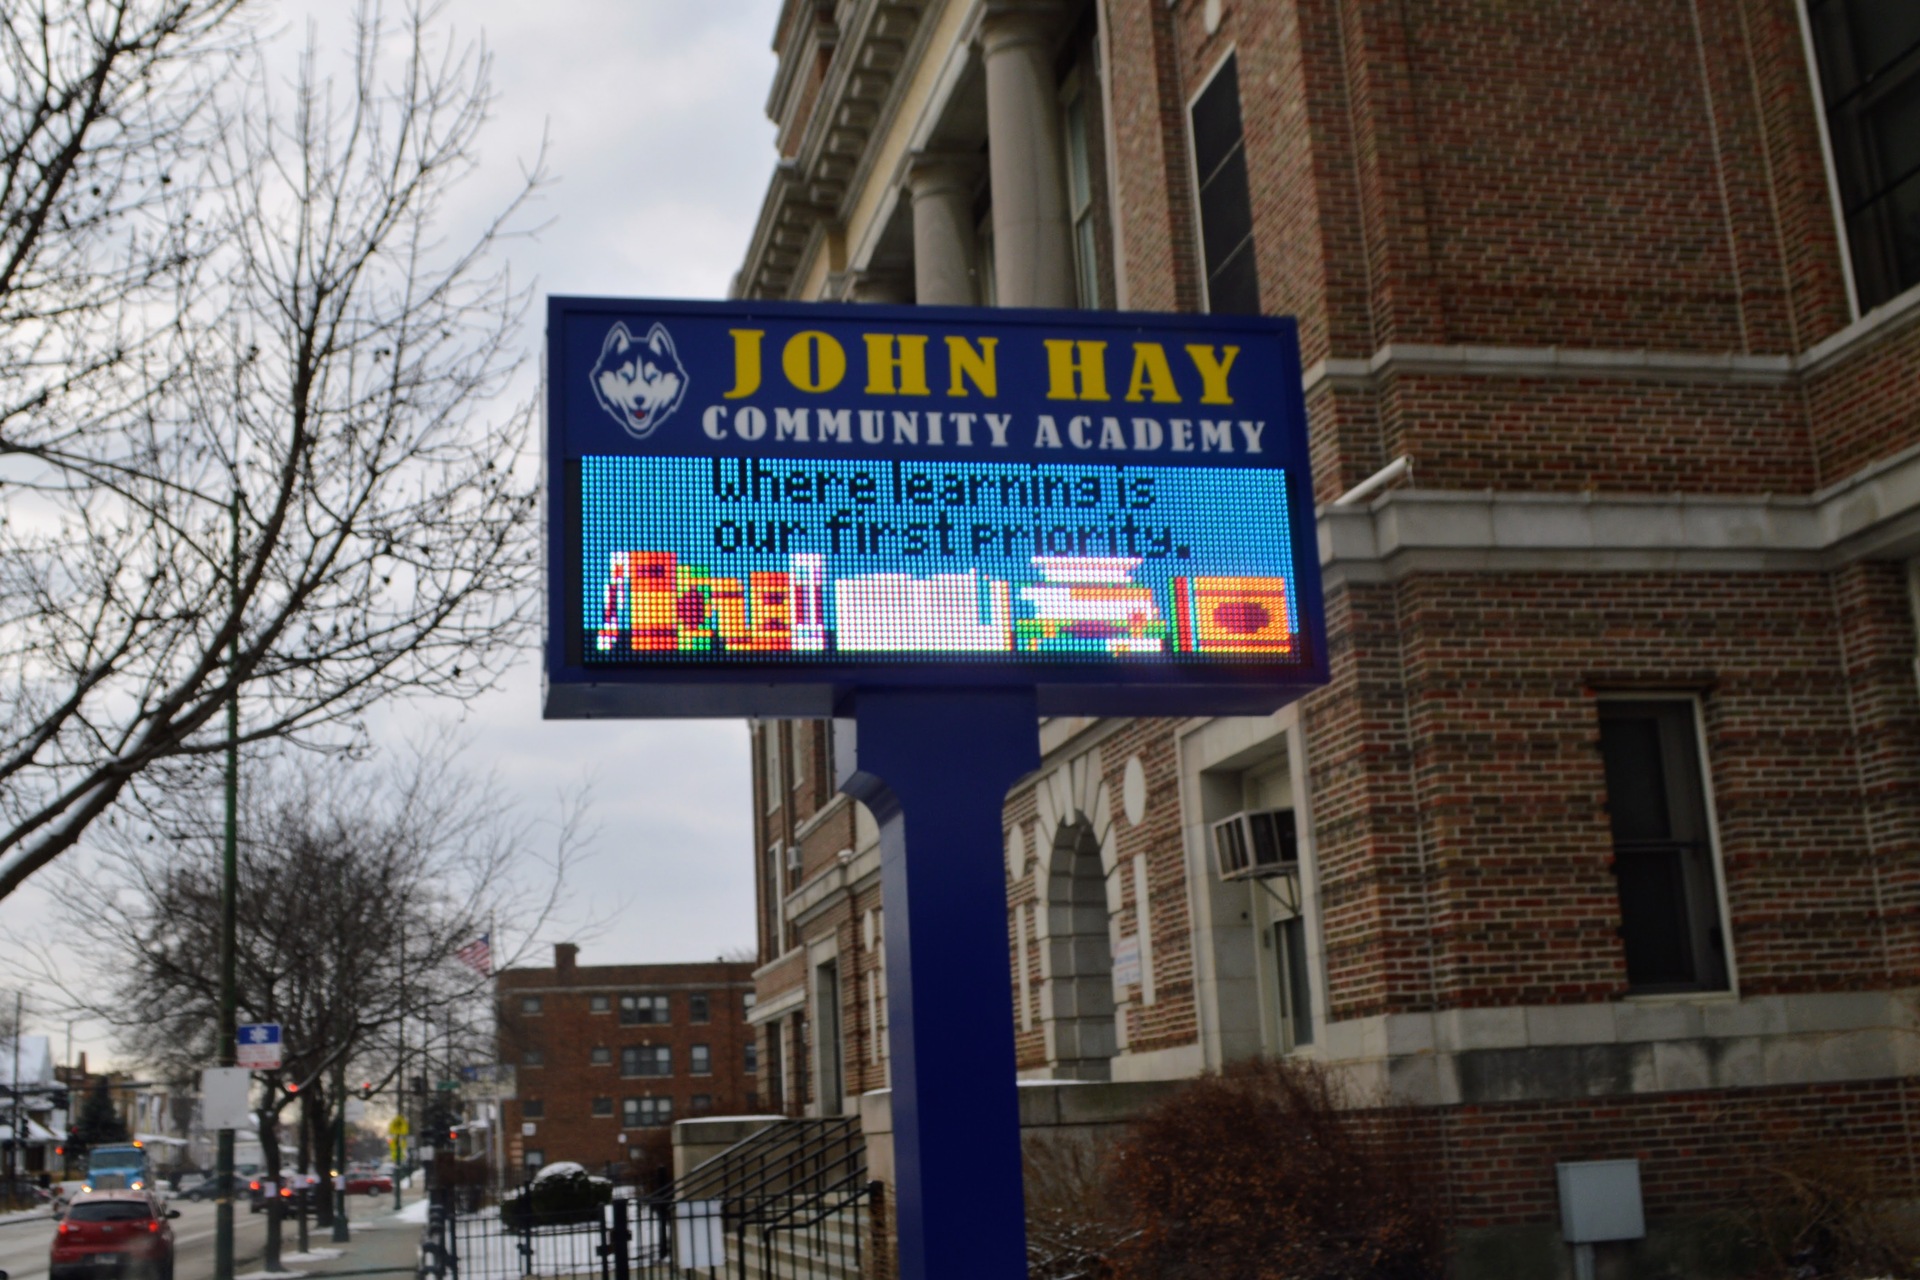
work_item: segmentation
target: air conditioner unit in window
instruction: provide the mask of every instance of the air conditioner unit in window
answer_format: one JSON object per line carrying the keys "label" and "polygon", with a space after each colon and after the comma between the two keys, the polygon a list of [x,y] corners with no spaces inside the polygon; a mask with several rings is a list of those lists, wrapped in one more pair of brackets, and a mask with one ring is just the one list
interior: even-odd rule
{"label": "air conditioner unit in window", "polygon": [[1212,824],[1212,838],[1218,872],[1223,880],[1258,878],[1298,874],[1298,851],[1294,812],[1291,808],[1237,813]]}
{"label": "air conditioner unit in window", "polygon": [[787,846],[786,853],[786,867],[791,872],[797,872],[801,870],[802,864],[802,853],[799,845],[795,843]]}

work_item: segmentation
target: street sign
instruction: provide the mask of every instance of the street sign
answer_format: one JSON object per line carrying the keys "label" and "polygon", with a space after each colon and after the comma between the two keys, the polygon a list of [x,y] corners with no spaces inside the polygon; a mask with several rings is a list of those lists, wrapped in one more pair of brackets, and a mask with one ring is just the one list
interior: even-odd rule
{"label": "street sign", "polygon": [[242,1024],[237,1030],[236,1065],[251,1070],[277,1070],[282,1064],[282,1027],[278,1023]]}
{"label": "street sign", "polygon": [[203,1070],[201,1080],[201,1123],[206,1130],[251,1130],[256,1123],[251,1107],[251,1071],[244,1067],[216,1067]]}
{"label": "street sign", "polygon": [[446,1092],[457,1091],[460,1087],[460,1082],[457,1080],[441,1080],[436,1083],[436,1090]]}
{"label": "street sign", "polygon": [[397,1115],[389,1121],[387,1132],[391,1137],[403,1137],[410,1134],[410,1125],[405,1115]]}
{"label": "street sign", "polygon": [[859,688],[1035,688],[1041,714],[1268,712],[1324,679],[1325,655],[1299,358],[1293,321],[1263,317],[556,298],[548,306],[549,600],[546,713],[551,719],[603,715],[829,715]]}

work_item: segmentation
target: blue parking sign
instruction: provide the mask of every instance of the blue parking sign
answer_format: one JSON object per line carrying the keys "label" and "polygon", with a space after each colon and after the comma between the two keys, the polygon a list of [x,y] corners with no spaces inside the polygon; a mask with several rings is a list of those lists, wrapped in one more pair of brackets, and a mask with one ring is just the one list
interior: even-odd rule
{"label": "blue parking sign", "polygon": [[242,1024],[237,1030],[236,1066],[257,1070],[275,1070],[281,1066],[282,1026],[276,1023]]}

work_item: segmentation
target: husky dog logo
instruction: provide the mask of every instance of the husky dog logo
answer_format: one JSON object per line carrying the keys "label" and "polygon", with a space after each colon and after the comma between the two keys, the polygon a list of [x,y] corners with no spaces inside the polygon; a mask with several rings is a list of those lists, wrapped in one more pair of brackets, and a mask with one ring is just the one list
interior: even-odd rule
{"label": "husky dog logo", "polygon": [[636,439],[643,439],[675,412],[684,397],[689,379],[666,328],[656,322],[643,339],[636,338],[624,323],[615,323],[606,336],[601,353],[590,374],[597,403]]}

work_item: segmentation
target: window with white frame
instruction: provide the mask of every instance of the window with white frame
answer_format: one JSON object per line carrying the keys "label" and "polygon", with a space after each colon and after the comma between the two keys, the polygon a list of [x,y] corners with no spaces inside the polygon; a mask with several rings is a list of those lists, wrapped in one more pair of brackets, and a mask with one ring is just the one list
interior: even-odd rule
{"label": "window with white frame", "polygon": [[1098,272],[1095,213],[1087,102],[1082,79],[1076,74],[1069,85],[1063,115],[1065,138],[1068,201],[1071,222],[1078,305],[1085,309],[1096,309],[1101,305]]}
{"label": "window with white frame", "polygon": [[665,995],[629,994],[620,996],[620,1020],[622,1024],[633,1025],[667,1024],[670,1020],[670,998]]}
{"label": "window with white frame", "polygon": [[623,1108],[622,1123],[629,1128],[656,1127],[671,1124],[673,1117],[672,1099],[667,1097],[623,1098]]}
{"label": "window with white frame", "polygon": [[672,1052],[670,1046],[656,1045],[652,1046],[628,1046],[621,1049],[621,1075],[628,1077],[663,1077],[672,1075]]}
{"label": "window with white frame", "polygon": [[1220,314],[1257,314],[1261,308],[1253,235],[1249,182],[1237,72],[1237,55],[1230,55],[1191,106],[1190,116],[1209,312]]}
{"label": "window with white frame", "polygon": [[1727,989],[1729,972],[1694,700],[1676,699],[1602,701],[1599,705],[1600,737],[1621,922],[1619,928],[1630,990],[1645,993]]}
{"label": "window with white frame", "polygon": [[1805,0],[1841,214],[1860,308],[1866,311],[1920,283],[1920,4],[1912,0]]}

